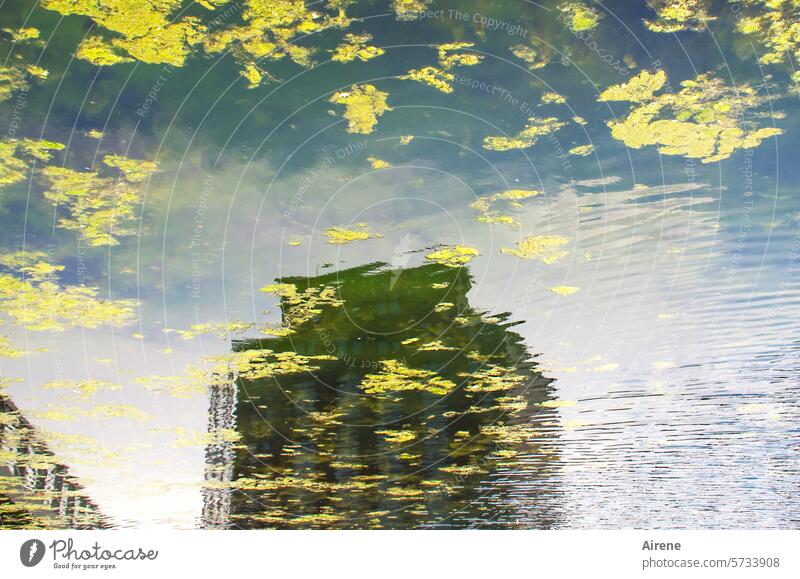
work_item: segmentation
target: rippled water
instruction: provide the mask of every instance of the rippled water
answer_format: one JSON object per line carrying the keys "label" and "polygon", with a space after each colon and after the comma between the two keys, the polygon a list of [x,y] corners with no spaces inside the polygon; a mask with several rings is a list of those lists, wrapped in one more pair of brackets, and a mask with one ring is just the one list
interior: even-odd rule
{"label": "rippled water", "polygon": [[[315,30],[296,44],[320,49],[311,68],[284,60],[260,62],[278,80],[248,89],[241,52],[208,55],[194,46],[182,67],[134,62],[98,67],[72,55],[89,29],[89,19],[21,1],[2,4],[4,26],[40,28],[39,41],[2,40],[4,70],[34,62],[50,72],[46,79],[12,86],[2,106],[5,139],[45,139],[66,145],[48,155],[12,152],[24,165],[6,163],[0,205],[2,341],[0,345],[0,527],[334,528],[798,528],[798,393],[800,199],[797,192],[797,91],[790,59],[758,64],[771,45],[736,29],[739,10],[714,2],[709,20],[673,34],[647,29],[652,10],[629,2],[588,3],[602,16],[592,33],[570,31],[557,2],[432,2],[430,14],[399,21],[388,2],[352,4],[350,33],[369,32],[383,56],[341,64],[328,59],[346,31]],[[666,72],[666,95],[706,72],[756,98],[728,117],[729,93],[691,113],[782,130],[717,160],[689,154],[680,147],[703,140],[700,132],[637,148],[634,138],[659,132],[646,124],[625,139],[614,138],[607,123],[624,120],[638,104],[597,99],[605,89],[636,77],[641,70]],[[69,201],[90,178],[84,174],[57,199],[46,168],[98,171],[115,212],[132,191],[131,214],[92,237],[92,207]],[[349,133],[343,106],[329,100],[361,82],[386,92],[389,106],[370,133]],[[452,93],[399,76],[438,62],[436,45],[456,41],[475,43],[454,52],[482,56],[482,63],[452,67]],[[526,147],[493,151],[486,136],[516,137],[532,116],[565,123]],[[105,155],[155,161],[157,169],[113,173]],[[214,25],[207,9],[183,6],[214,29],[244,22],[237,9]],[[510,48],[534,47],[548,63],[531,66]],[[358,239],[333,244],[336,226]],[[539,236],[539,252],[524,252],[529,236]],[[551,91],[567,97],[565,103],[541,101]],[[77,287],[98,288],[95,296],[68,293]],[[567,152],[588,144],[594,149],[586,156]],[[64,267],[51,271],[29,269],[35,263]]]}

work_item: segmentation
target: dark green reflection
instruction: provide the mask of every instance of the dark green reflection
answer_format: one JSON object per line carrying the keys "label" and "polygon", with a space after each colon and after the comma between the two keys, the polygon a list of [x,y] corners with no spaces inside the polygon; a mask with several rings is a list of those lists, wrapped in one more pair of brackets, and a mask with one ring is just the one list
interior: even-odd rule
{"label": "dark green reflection", "polygon": [[[429,264],[411,269],[391,270],[383,264],[373,264],[312,278],[285,278],[278,280],[284,326],[292,330],[287,336],[235,342],[235,352],[266,350],[273,352],[264,364],[280,364],[281,353],[313,357],[313,368],[254,380],[239,379],[235,386],[212,392],[211,431],[234,428],[242,437],[236,442],[221,442],[208,447],[209,471],[203,524],[210,527],[343,528],[409,528],[421,526],[466,526],[471,520],[489,520],[479,486],[487,477],[513,469],[520,454],[540,453],[545,436],[538,426],[553,418],[544,406],[548,384],[505,315],[491,317],[471,307],[466,296],[472,284],[466,268]],[[501,484],[491,492],[503,493]]]}

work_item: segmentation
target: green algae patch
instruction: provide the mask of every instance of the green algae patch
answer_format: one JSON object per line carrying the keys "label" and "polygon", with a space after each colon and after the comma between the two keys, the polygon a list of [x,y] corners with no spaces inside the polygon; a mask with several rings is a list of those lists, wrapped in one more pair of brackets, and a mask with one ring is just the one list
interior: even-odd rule
{"label": "green algae patch", "polygon": [[444,395],[448,393],[457,386],[454,382],[439,377],[437,373],[422,369],[413,369],[396,360],[389,360],[381,361],[382,369],[380,373],[366,375],[361,382],[361,387],[366,394],[380,394],[390,392],[397,392],[414,390],[425,391],[433,394]]}
{"label": "green algae patch", "polygon": [[459,52],[466,48],[472,48],[475,43],[467,42],[453,42],[439,45],[437,48],[439,64],[443,69],[447,70],[456,66],[473,66],[479,64],[484,59],[483,55],[466,52]]}
{"label": "green algae patch", "polygon": [[173,66],[182,66],[194,46],[200,42],[206,29],[197,18],[189,16],[174,18],[181,6],[181,0],[42,0],[41,7],[67,15],[79,15],[88,17],[104,31],[103,36],[92,36],[87,44],[78,50],[78,57],[94,63],[108,65],[123,62],[129,57],[151,64],[169,64]]}
{"label": "green algae patch", "polygon": [[535,236],[530,236],[518,242],[514,248],[502,248],[501,252],[519,257],[525,259],[537,259],[547,264],[555,263],[568,253],[560,248],[570,242],[566,237],[555,235],[537,235]]}
{"label": "green algae patch", "polygon": [[562,95],[558,93],[554,92],[545,92],[540,99],[540,103],[544,105],[549,104],[562,104],[566,103],[566,98]]}
{"label": "green algae patch", "polygon": [[500,136],[486,136],[483,142],[483,147],[488,150],[503,151],[528,148],[534,145],[540,137],[548,135],[562,128],[567,124],[554,117],[541,118],[533,116],[529,118],[524,129],[512,137]]}
{"label": "green algae patch", "polygon": [[737,149],[757,147],[764,139],[781,134],[783,130],[773,127],[758,127],[754,121],[743,119],[765,117],[756,110],[769,100],[747,83],[732,88],[711,74],[702,74],[692,80],[683,81],[678,92],[667,91],[657,94],[666,84],[666,76],[663,71],[652,73],[644,71],[626,83],[609,87],[599,97],[599,101],[627,101],[634,104],[623,120],[607,122],[613,137],[636,149],[652,145],[657,146],[662,154],[699,158],[705,164],[729,158]]}
{"label": "green algae patch", "polygon": [[637,103],[643,103],[655,99],[654,94],[665,86],[667,79],[666,73],[661,69],[653,73],[645,70],[625,83],[610,86],[600,94],[598,100],[602,102],[609,101],[627,101]]}
{"label": "green algae patch", "polygon": [[6,27],[1,30],[10,36],[12,41],[18,43],[23,43],[39,39],[40,35],[40,31],[36,28],[32,27],[28,27],[14,28]]}
{"label": "green algae patch", "polygon": [[346,106],[344,116],[348,121],[347,133],[369,134],[374,131],[379,117],[391,109],[386,102],[388,94],[369,84],[353,85],[349,91],[335,92],[329,102]]}
{"label": "green algae patch", "polygon": [[427,10],[432,0],[392,0],[392,8],[398,20],[405,21],[416,20],[419,14]]}
{"label": "green algae patch", "polygon": [[[749,36],[768,49],[759,59],[762,64],[790,63],[800,59],[800,0],[750,0],[740,3],[729,0],[731,4],[743,8],[741,15],[737,20],[736,26],[738,31]],[[800,72],[794,71],[793,78],[796,83],[800,78]]]}
{"label": "green algae patch", "polygon": [[209,334],[213,335],[219,338],[229,338],[234,335],[240,335],[255,327],[254,323],[238,321],[230,322],[206,322],[191,325],[188,330],[164,330],[168,333],[173,331],[179,335],[183,340],[191,340],[200,335]]}
{"label": "green algae patch", "polygon": [[477,219],[478,223],[501,224],[505,224],[514,227],[519,227],[520,223],[514,216],[509,214],[509,211],[523,206],[522,201],[530,199],[543,193],[537,190],[513,189],[492,194],[492,195],[481,197],[471,203],[471,207],[479,212]]}
{"label": "green algae patch", "polygon": [[366,240],[372,238],[382,238],[381,234],[372,233],[367,229],[366,224],[357,224],[356,228],[350,229],[342,227],[333,227],[326,229],[324,234],[327,238],[327,244],[342,245],[358,241]]}
{"label": "green algae patch", "polygon": [[536,47],[520,44],[509,47],[512,54],[526,63],[527,67],[531,70],[539,70],[551,62],[551,51],[544,47]]}
{"label": "green algae patch", "polygon": [[648,5],[657,15],[655,20],[645,19],[644,24],[650,31],[664,33],[673,33],[686,30],[698,32],[703,30],[707,27],[707,23],[716,19],[709,14],[710,0],[649,0]]}
{"label": "green algae patch", "polygon": [[572,148],[568,151],[570,155],[577,156],[587,156],[591,154],[595,151],[595,146],[590,144],[588,145],[577,146]]}
{"label": "green algae patch", "polygon": [[106,300],[98,297],[99,289],[83,286],[63,286],[57,283],[54,275],[64,268],[43,261],[47,255],[39,251],[0,255],[0,267],[8,271],[0,273],[0,310],[15,324],[37,331],[62,331],[74,328],[95,328],[105,325],[121,327],[132,323],[135,319],[135,308],[138,303],[134,300]]}
{"label": "green algae patch", "polygon": [[58,226],[65,229],[78,231],[90,246],[119,245],[119,237],[133,235],[137,232],[134,223],[137,217],[136,211],[142,200],[141,182],[158,169],[155,162],[131,159],[116,155],[106,155],[102,162],[109,167],[117,169],[121,175],[104,176],[97,172],[83,172],[57,166],[47,166],[41,172],[47,186],[43,196],[54,205],[65,209],[68,215],[58,220]]}
{"label": "green algae patch", "polygon": [[90,36],[81,42],[75,54],[76,58],[89,62],[97,66],[111,66],[122,63],[128,62],[132,62],[134,59],[125,55],[123,51],[107,43],[100,36]]}
{"label": "green algae patch", "polygon": [[46,390],[53,390],[66,391],[70,392],[80,399],[92,399],[97,392],[120,390],[121,385],[104,380],[88,379],[86,380],[56,380],[45,383],[42,388]]}
{"label": "green algae patch", "polygon": [[417,433],[410,430],[381,430],[374,433],[376,434],[384,436],[386,441],[390,443],[397,444],[408,442],[417,438]]}
{"label": "green algae patch", "polygon": [[334,50],[331,60],[337,62],[345,63],[353,61],[357,59],[361,61],[367,61],[382,55],[385,51],[379,47],[371,46],[368,44],[372,39],[372,35],[365,33],[360,35],[349,33],[345,35],[342,43]]}
{"label": "green algae patch", "polygon": [[561,13],[560,17],[565,23],[568,29],[573,32],[587,32],[596,28],[602,15],[599,11],[580,1],[566,2],[558,6],[558,9]]}
{"label": "green algae patch", "polygon": [[374,157],[368,157],[367,160],[371,165],[372,169],[381,169],[388,168],[392,166],[390,162]]}
{"label": "green algae patch", "polygon": [[7,141],[0,143],[0,185],[9,185],[23,180],[30,174],[31,164],[31,158],[46,161],[50,160],[54,151],[64,150],[64,145],[56,142],[41,140],[24,139],[20,141]]}
{"label": "green algae patch", "polygon": [[0,102],[7,100],[17,93],[26,92],[30,89],[30,80],[41,81],[45,80],[47,76],[47,71],[36,66],[32,65],[6,64],[8,65],[0,65]]}
{"label": "green algae patch", "polygon": [[420,69],[415,69],[409,70],[407,74],[400,77],[403,80],[412,80],[432,87],[444,93],[452,93],[454,89],[451,84],[455,78],[454,74],[437,68],[432,66],[428,66]]}
{"label": "green algae patch", "polygon": [[459,245],[448,246],[436,251],[427,254],[425,258],[430,261],[453,268],[462,266],[468,263],[478,256],[479,252],[475,249],[470,247]]}

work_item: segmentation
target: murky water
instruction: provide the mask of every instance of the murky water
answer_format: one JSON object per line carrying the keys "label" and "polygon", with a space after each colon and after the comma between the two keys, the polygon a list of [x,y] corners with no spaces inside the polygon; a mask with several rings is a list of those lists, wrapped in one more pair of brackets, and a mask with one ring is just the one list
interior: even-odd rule
{"label": "murky water", "polygon": [[[791,54],[766,22],[797,22],[796,3],[660,2],[661,18],[643,3],[420,2],[415,14],[409,3],[355,2],[338,11],[342,3],[249,2],[147,4],[154,23],[167,14],[196,33],[167,41],[152,29],[130,30],[123,2],[97,14],[86,7],[16,1],[3,3],[2,147],[0,162],[0,314],[0,527],[329,528],[797,528],[800,521],[799,415],[800,213],[796,75]],[[666,9],[674,3],[693,8],[681,18]]]}

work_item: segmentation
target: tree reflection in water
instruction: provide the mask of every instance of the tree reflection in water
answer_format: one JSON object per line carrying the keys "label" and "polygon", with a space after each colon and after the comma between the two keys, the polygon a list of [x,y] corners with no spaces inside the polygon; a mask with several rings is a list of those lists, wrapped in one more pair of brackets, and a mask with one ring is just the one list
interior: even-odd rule
{"label": "tree reflection in water", "polygon": [[[396,271],[379,262],[311,278],[284,278],[266,289],[280,295],[284,335],[234,342],[234,352],[269,351],[265,364],[284,364],[275,375],[251,380],[240,377],[234,385],[214,388],[210,411],[210,433],[238,431],[238,436],[214,437],[207,449],[208,468],[202,526],[217,528],[408,528],[424,526],[463,526],[478,520],[500,525],[506,515],[486,513],[498,497],[483,496],[482,481],[513,470],[517,456],[538,454],[544,465],[557,459],[550,434],[555,423],[554,410],[546,403],[549,380],[543,377],[506,315],[491,316],[470,306],[467,297],[471,284],[468,268],[431,264]],[[313,360],[313,364],[287,369],[284,361]],[[509,493],[510,486],[492,485],[491,493]]]}

